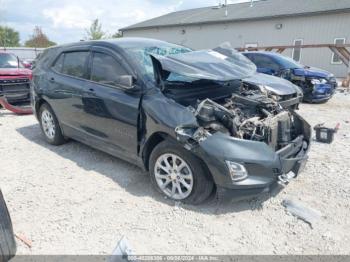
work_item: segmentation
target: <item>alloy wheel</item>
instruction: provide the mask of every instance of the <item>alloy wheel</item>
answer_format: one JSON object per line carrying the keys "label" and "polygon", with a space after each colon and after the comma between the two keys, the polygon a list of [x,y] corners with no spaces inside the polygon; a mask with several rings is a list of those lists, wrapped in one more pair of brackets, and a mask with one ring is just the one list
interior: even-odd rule
{"label": "alloy wheel", "polygon": [[45,109],[42,113],[41,118],[42,127],[45,134],[49,139],[54,139],[56,130],[56,127],[53,116],[49,111]]}
{"label": "alloy wheel", "polygon": [[186,198],[191,194],[193,187],[193,176],[192,171],[188,164],[180,157],[176,155],[171,153],[167,153],[162,155],[158,157],[154,167],[154,173],[157,184],[164,194],[176,200],[182,200]]}

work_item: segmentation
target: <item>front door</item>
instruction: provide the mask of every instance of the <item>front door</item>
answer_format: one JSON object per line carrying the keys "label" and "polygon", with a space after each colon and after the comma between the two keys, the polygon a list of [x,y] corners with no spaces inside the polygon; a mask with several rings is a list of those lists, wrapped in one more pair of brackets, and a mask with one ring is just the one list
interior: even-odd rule
{"label": "front door", "polygon": [[112,153],[119,151],[123,156],[137,155],[137,149],[138,143],[137,130],[139,113],[140,93],[128,90],[120,84],[120,78],[130,74],[126,69],[123,59],[112,51],[102,48],[95,47],[92,52],[90,63],[90,80],[86,86],[82,99],[84,114],[84,121],[81,128],[92,137],[108,151]]}

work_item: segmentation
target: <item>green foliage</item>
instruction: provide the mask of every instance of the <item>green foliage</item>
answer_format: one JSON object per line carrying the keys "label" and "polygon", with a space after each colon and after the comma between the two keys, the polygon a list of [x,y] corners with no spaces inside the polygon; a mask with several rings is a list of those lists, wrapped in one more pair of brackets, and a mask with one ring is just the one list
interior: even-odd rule
{"label": "green foliage", "polygon": [[106,37],[106,33],[102,30],[102,24],[100,24],[98,19],[95,19],[92,23],[89,29],[86,29],[86,39],[89,40],[98,40],[102,39]]}
{"label": "green foliage", "polygon": [[9,47],[16,47],[20,46],[19,40],[20,42],[19,33],[13,29],[9,27],[4,26],[0,26],[0,46]]}
{"label": "green foliage", "polygon": [[45,48],[56,45],[56,43],[49,40],[47,36],[45,35],[40,27],[36,26],[34,29],[33,35],[25,42],[25,46],[28,47]]}
{"label": "green foliage", "polygon": [[119,31],[117,32],[110,37],[114,38],[122,38],[123,36],[122,32]]}

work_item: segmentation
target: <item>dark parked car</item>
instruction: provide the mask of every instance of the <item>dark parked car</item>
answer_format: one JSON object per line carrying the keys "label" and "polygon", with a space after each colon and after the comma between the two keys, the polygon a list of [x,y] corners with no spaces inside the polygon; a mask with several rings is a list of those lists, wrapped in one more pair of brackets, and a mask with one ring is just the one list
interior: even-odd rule
{"label": "dark parked car", "polygon": [[156,40],[137,38],[124,38],[119,40],[83,42],[50,48],[45,51],[37,62],[33,73],[32,90],[32,105],[46,139],[50,143],[56,145],[63,144],[67,138],[72,138],[138,165],[149,171],[151,180],[159,191],[172,199],[194,204],[202,203],[215,190],[241,195],[253,195],[268,191],[278,183],[286,183],[300,173],[306,162],[311,130],[309,124],[292,110],[285,110],[276,102],[258,89],[253,90],[243,85],[241,79],[250,77],[256,73],[256,67],[246,58],[232,49],[221,48],[216,50],[193,51],[184,47]]}
{"label": "dark parked car", "polygon": [[7,101],[11,103],[16,102],[30,102],[29,92],[30,80],[32,76],[31,70],[25,68],[19,59],[15,55],[10,53],[0,52],[0,93],[6,97]]}
{"label": "dark parked car", "polygon": [[257,67],[258,72],[270,75],[281,77],[290,81],[301,88],[304,93],[304,101],[311,102],[324,102],[329,100],[333,95],[337,87],[337,81],[333,74],[323,70],[302,65],[289,58],[274,52],[244,52],[243,54],[253,62]]}
{"label": "dark parked car", "polygon": [[0,192],[0,262],[6,262],[8,261],[15,255],[16,251],[16,242],[15,242],[13,229],[11,220],[1,189]]}

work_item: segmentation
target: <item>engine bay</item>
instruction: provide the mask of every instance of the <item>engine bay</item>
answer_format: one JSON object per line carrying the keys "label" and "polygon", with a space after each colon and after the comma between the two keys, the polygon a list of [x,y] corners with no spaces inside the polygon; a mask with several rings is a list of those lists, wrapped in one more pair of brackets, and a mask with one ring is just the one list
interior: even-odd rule
{"label": "engine bay", "polygon": [[[192,139],[197,142],[201,142],[207,137],[217,132],[223,133],[235,138],[247,140],[263,142],[269,145],[272,149],[277,151],[289,144],[302,133],[301,123],[293,116],[292,112],[285,110],[277,103],[260,92],[255,91],[246,91],[240,94],[234,94],[229,98],[224,99],[224,101],[216,102],[210,99],[206,99],[199,101],[196,107],[192,109],[200,127],[193,134]],[[178,133],[185,132],[179,128],[175,131]]]}

